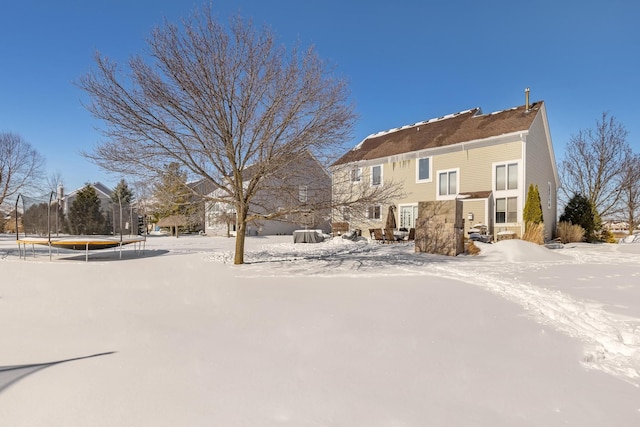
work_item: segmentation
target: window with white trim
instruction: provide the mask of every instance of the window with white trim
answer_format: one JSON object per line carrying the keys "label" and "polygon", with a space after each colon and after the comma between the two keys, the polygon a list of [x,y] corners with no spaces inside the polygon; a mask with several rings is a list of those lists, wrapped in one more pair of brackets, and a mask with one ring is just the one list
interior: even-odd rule
{"label": "window with white trim", "polygon": [[298,197],[300,202],[302,203],[306,203],[308,198],[307,193],[308,188],[307,185],[299,185],[299,193]]}
{"label": "window with white trim", "polygon": [[507,164],[502,164],[496,165],[495,172],[495,191],[514,190],[518,188],[518,163],[509,163]]}
{"label": "window with white trim", "polygon": [[459,182],[459,172],[458,168],[453,170],[438,171],[438,198],[452,198],[456,196],[458,192]]}
{"label": "window with white trim", "polygon": [[517,222],[517,197],[506,197],[502,198],[496,198],[496,207],[495,212],[496,218],[495,220],[496,224],[515,223]]}
{"label": "window with white trim", "polygon": [[347,207],[343,206],[340,209],[343,222],[344,221],[349,221],[350,219],[350,215],[348,210]]}
{"label": "window with white trim", "polygon": [[362,168],[355,168],[351,170],[351,182],[354,183],[358,183],[361,181],[362,173]]}
{"label": "window with white trim", "polygon": [[371,186],[377,186],[382,185],[382,165],[371,166]]}
{"label": "window with white trim", "polygon": [[370,206],[368,209],[368,219],[381,219],[381,208],[380,204],[375,206]]}
{"label": "window with white trim", "polygon": [[416,182],[420,183],[423,182],[431,182],[431,157],[421,158],[417,159],[416,164]]}

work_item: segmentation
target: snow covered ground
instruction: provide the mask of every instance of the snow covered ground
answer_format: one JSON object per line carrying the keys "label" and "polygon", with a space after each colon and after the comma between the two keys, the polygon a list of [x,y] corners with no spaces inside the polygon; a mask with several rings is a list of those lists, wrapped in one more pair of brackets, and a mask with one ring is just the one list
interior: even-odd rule
{"label": "snow covered ground", "polygon": [[248,237],[245,266],[232,265],[234,240],[203,236],[149,237],[142,255],[127,245],[121,256],[114,250],[93,251],[86,263],[84,253],[59,251],[50,262],[47,247],[36,247],[36,254],[20,260],[14,236],[0,236],[0,425],[5,426],[422,426],[640,426],[640,244],[572,244],[553,250],[516,240],[481,246],[480,256],[446,257],[414,253],[412,244],[383,245],[337,239],[318,244],[292,244],[292,236]]}

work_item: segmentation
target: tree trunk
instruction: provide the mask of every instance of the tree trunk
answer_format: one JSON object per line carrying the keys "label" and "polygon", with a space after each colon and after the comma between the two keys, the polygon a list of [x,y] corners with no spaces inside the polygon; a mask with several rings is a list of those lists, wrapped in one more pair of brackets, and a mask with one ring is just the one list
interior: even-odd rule
{"label": "tree trunk", "polygon": [[237,213],[237,226],[235,246],[234,263],[236,265],[244,263],[244,252],[246,232],[246,223],[247,211],[246,207],[243,206],[236,209]]}

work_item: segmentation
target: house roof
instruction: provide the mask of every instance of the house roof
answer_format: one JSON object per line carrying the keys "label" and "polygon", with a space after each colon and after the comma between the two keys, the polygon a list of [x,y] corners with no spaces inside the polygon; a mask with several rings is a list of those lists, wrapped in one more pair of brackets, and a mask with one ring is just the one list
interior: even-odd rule
{"label": "house roof", "polygon": [[334,166],[361,161],[372,160],[405,153],[441,147],[508,134],[515,132],[528,130],[543,104],[543,100],[529,105],[529,111],[525,105],[487,114],[482,114],[481,109],[476,108],[370,135],[359,144],[345,154],[333,164]]}
{"label": "house roof", "polygon": [[99,194],[101,194],[106,197],[110,197],[112,192],[109,188],[100,182],[97,182],[93,183],[88,183],[82,187],[79,188],[64,196],[66,197],[69,198],[67,197],[75,196],[79,191],[83,189],[88,185],[89,185],[95,189]]}
{"label": "house roof", "polygon": [[[293,172],[288,173],[288,176],[295,175],[299,175],[299,174],[309,170],[308,168],[316,168],[321,171],[328,178],[330,177],[329,173],[322,163],[317,158],[310,150],[305,150],[295,157],[291,156],[285,160],[282,169]],[[257,169],[259,164],[254,163],[245,167],[242,172],[242,178],[245,182],[251,180],[255,174],[259,172]],[[214,191],[217,187],[211,187],[209,193]],[[282,177],[282,172],[280,172],[280,177]]]}
{"label": "house roof", "polygon": [[491,190],[486,190],[486,191],[464,192],[459,193],[458,197],[462,199],[486,199],[490,197],[492,192]]}

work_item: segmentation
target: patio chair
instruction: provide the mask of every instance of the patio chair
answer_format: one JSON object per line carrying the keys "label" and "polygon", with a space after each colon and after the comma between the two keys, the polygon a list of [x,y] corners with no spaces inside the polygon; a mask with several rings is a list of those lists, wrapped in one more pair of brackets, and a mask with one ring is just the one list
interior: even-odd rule
{"label": "patio chair", "polygon": [[410,228],[407,240],[410,241],[415,240],[415,228]]}
{"label": "patio chair", "polygon": [[382,231],[382,229],[378,228],[376,229],[370,229],[371,238],[379,243],[383,243],[384,241],[384,237]]}

